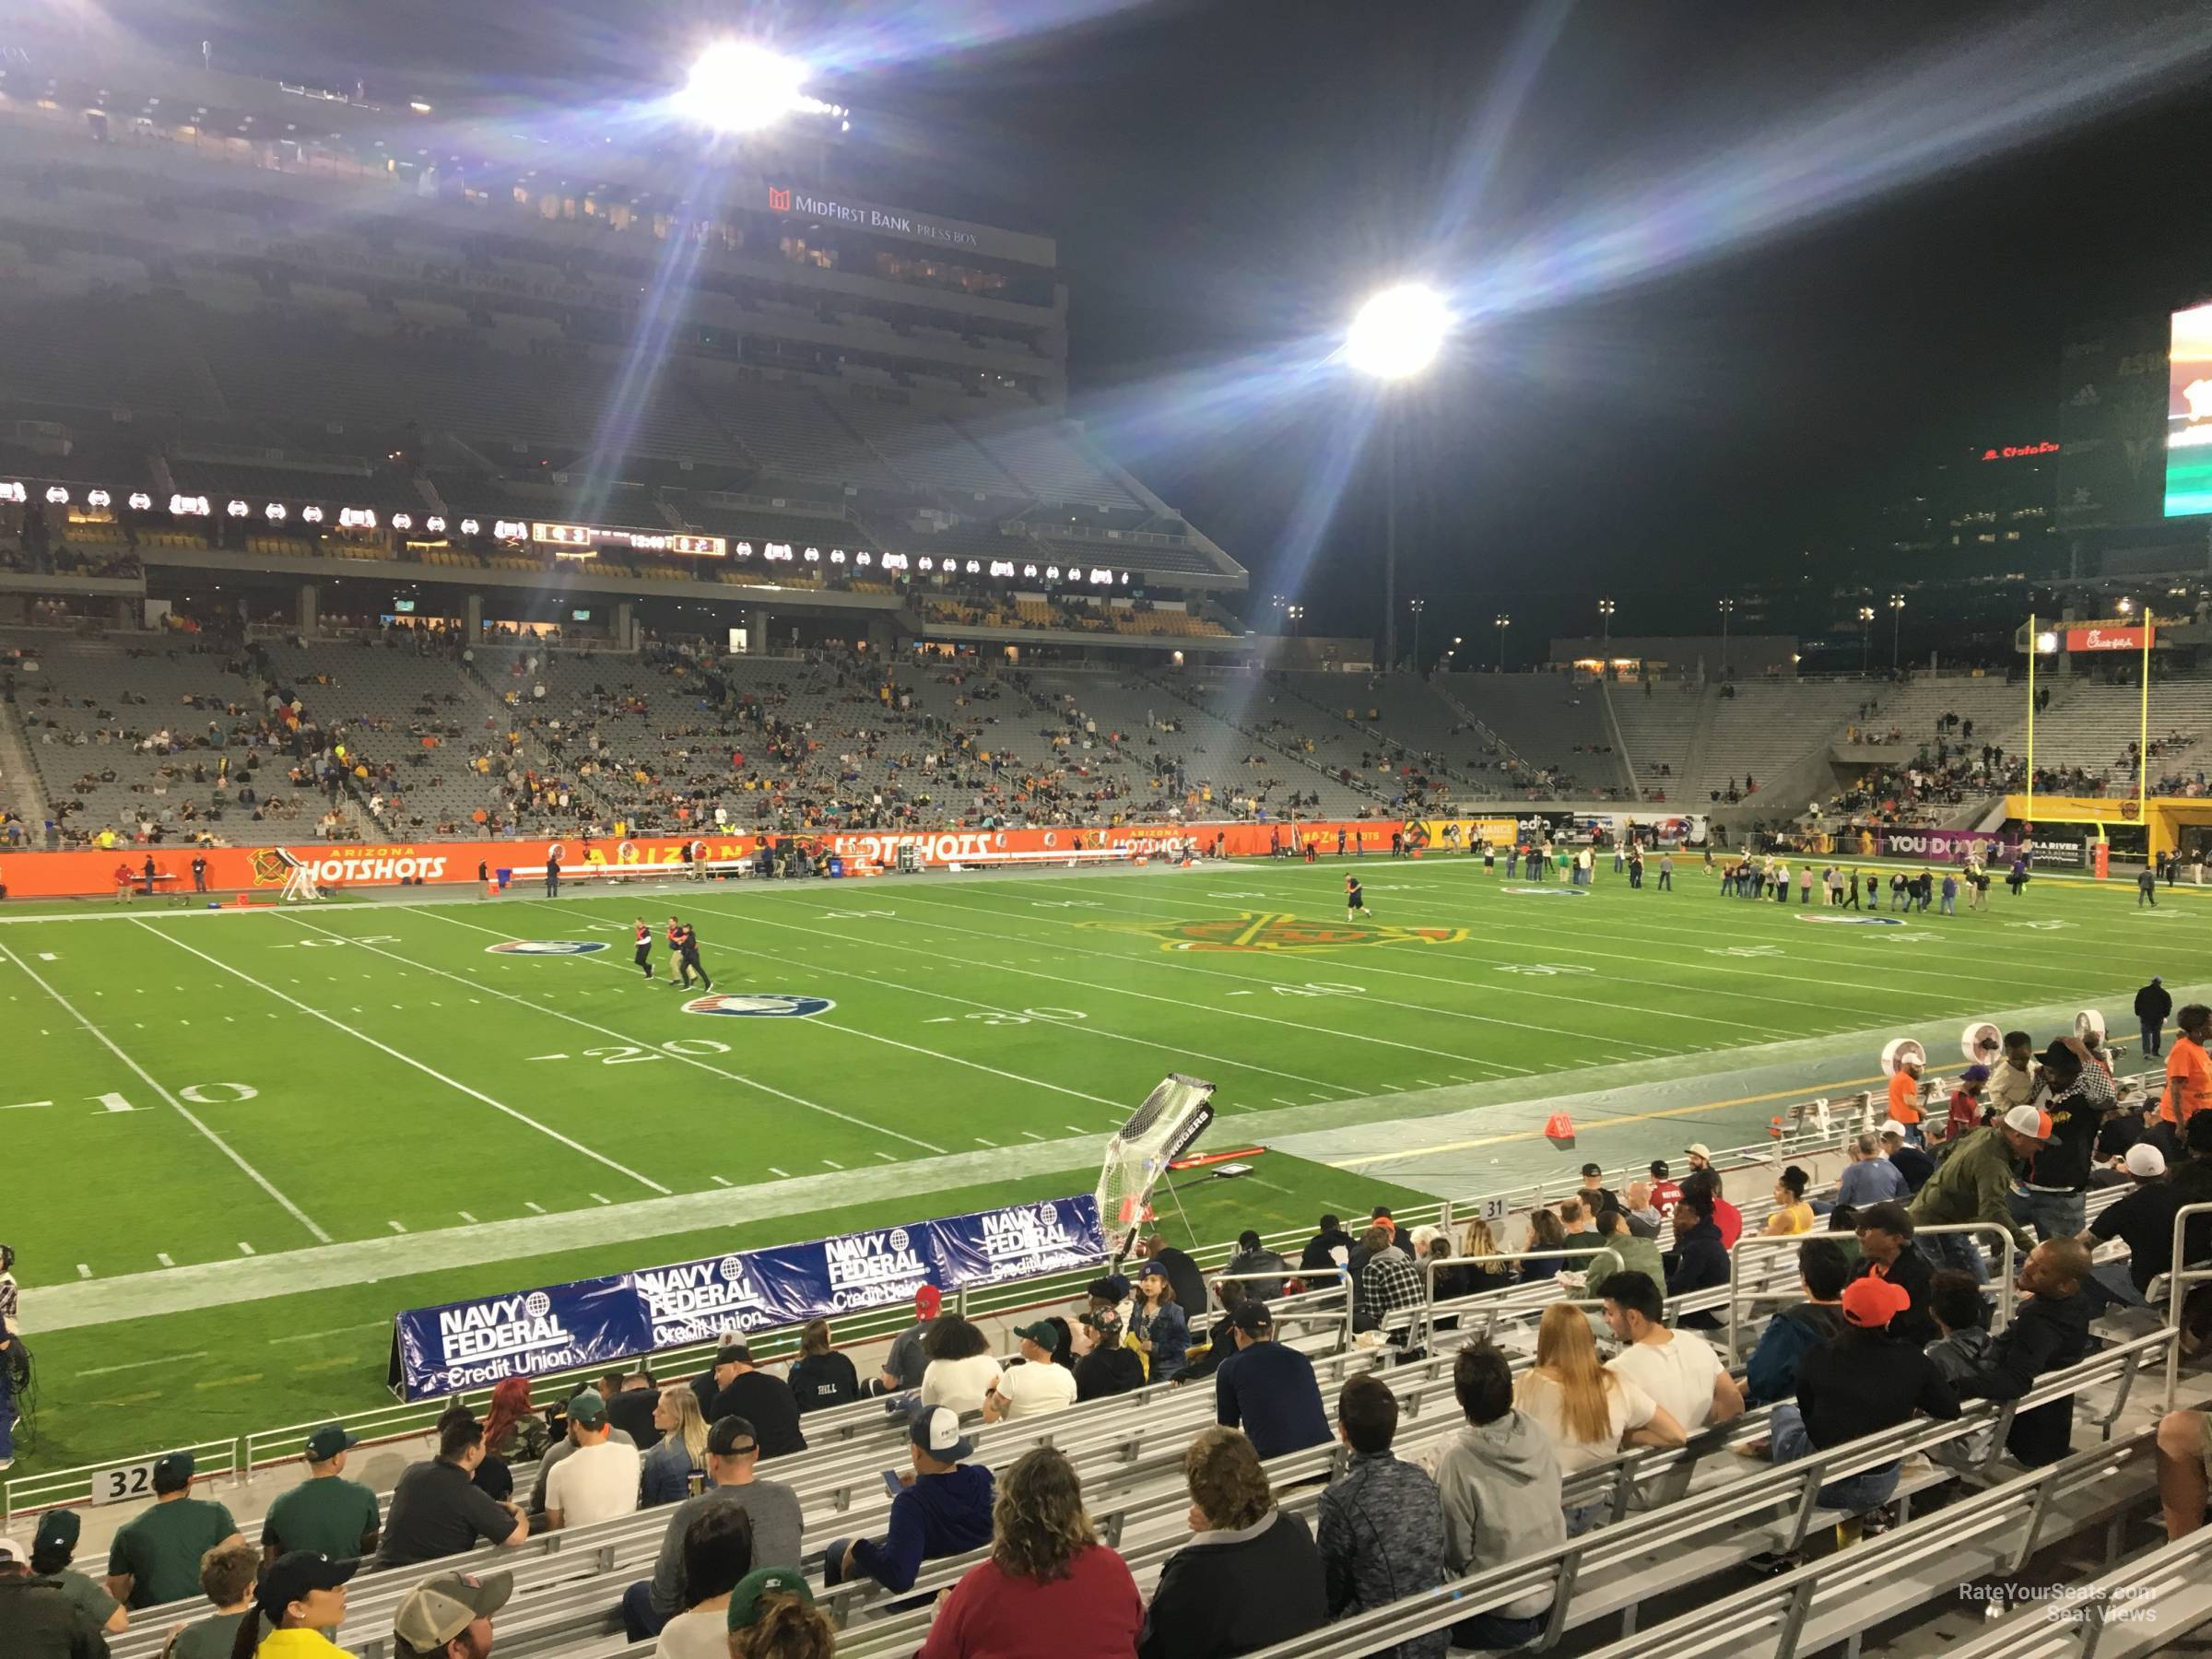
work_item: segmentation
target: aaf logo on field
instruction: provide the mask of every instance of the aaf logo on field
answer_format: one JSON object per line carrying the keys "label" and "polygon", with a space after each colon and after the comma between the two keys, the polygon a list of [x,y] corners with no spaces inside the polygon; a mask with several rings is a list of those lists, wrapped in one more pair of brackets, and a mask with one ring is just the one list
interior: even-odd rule
{"label": "aaf logo on field", "polygon": [[565,956],[579,956],[604,950],[608,947],[605,941],[544,940],[511,940],[487,947],[487,953],[555,957]]}
{"label": "aaf logo on field", "polygon": [[1798,921],[1816,924],[1900,928],[1908,924],[1902,919],[1878,916],[1854,916],[1826,914],[1809,914],[1801,912],[1794,917]]}
{"label": "aaf logo on field", "polygon": [[691,999],[683,1005],[683,1011],[695,1014],[771,1018],[807,1018],[826,1012],[837,1006],[831,998],[794,994],[713,994]]}
{"label": "aaf logo on field", "polygon": [[1500,888],[1501,892],[1521,896],[1562,897],[1578,899],[1587,896],[1587,889],[1568,886],[1506,886]]}

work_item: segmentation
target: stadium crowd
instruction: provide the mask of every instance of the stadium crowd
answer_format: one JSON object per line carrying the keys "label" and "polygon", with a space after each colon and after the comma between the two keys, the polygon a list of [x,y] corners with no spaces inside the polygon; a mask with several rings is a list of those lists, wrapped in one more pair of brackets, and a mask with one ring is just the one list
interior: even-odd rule
{"label": "stadium crowd", "polygon": [[[2182,1006],[2162,1088],[2139,1102],[2123,1100],[2101,1041],[2007,1032],[1994,1065],[1971,1066],[1947,1100],[1917,1064],[1897,1069],[1881,1128],[1852,1138],[1840,1182],[1819,1193],[1796,1165],[1782,1168],[1763,1214],[1733,1204],[1703,1144],[1611,1191],[1598,1164],[1509,1241],[1483,1222],[1402,1230],[1384,1206],[1354,1230],[1327,1214],[1293,1260],[1248,1230],[1211,1284],[1192,1257],[1157,1235],[1087,1288],[1083,1311],[1018,1324],[1012,1358],[926,1285],[874,1376],[863,1378],[818,1319],[781,1369],[730,1336],[695,1377],[620,1367],[559,1401],[538,1402],[523,1378],[498,1384],[482,1414],[456,1405],[438,1421],[435,1453],[403,1473],[387,1505],[346,1473],[357,1439],[335,1422],[306,1437],[303,1478],[276,1500],[251,1544],[221,1503],[195,1494],[192,1455],[172,1453],[153,1467],[155,1503],[115,1535],[101,1578],[73,1565],[80,1517],[51,1510],[29,1547],[0,1538],[0,1618],[12,1659],[86,1658],[151,1609],[178,1627],[164,1650],[177,1659],[311,1659],[345,1618],[347,1583],[666,1507],[652,1571],[618,1593],[629,1637],[671,1657],[829,1654],[838,1636],[813,1600],[848,1583],[878,1586],[890,1610],[931,1605],[912,1594],[928,1563],[989,1551],[935,1601],[924,1659],[1030,1653],[1041,1628],[1070,1654],[1207,1659],[1263,1647],[1564,1543],[1608,1521],[1608,1505],[1569,1500],[1563,1483],[1631,1448],[1671,1448],[1764,1408],[1767,1436],[1745,1449],[1779,1465],[1953,1418],[1975,1400],[2015,1401],[2092,1353],[2098,1318],[2136,1305],[2171,1266],[2176,1212],[2212,1194],[2212,1007]],[[1147,1596],[1086,1512],[1081,1475],[1065,1452],[1039,1442],[1002,1465],[980,1453],[978,1431],[1163,1382],[1211,1392],[1213,1421],[1182,1453],[1191,1534]],[[807,1454],[809,1417],[873,1397],[905,1421],[905,1460],[880,1525],[818,1542],[784,1470]],[[487,1659],[510,1575],[435,1571],[395,1604],[392,1651],[406,1659]],[[1797,1243],[1795,1285],[1735,1366],[1710,1312],[1667,1321],[1669,1301],[1729,1286],[1732,1253],[1747,1232]],[[2159,1493],[2171,1536],[2204,1524],[2212,1430],[2202,1409],[2165,1417],[2156,1436]],[[1275,1308],[1315,1291],[1336,1296],[1352,1330],[1383,1362],[1324,1389],[1313,1359],[1278,1329]],[[1393,1368],[1425,1360],[1423,1342],[1448,1345],[1457,1432],[1402,1457]],[[1544,1630],[1552,1594],[1517,1594],[1394,1650],[1434,1659],[1449,1647],[1512,1648]],[[1823,1486],[1843,1548],[1891,1524],[1901,1456]],[[1553,1288],[1524,1359],[1457,1332],[1465,1299]],[[2030,1470],[2069,1454],[2073,1403],[2060,1398],[2006,1418],[2004,1452]],[[1271,1484],[1269,1460],[1334,1444],[1343,1449],[1314,1508]],[[2011,1241],[2018,1309],[1993,1330],[1985,1250],[1967,1223]],[[2154,980],[2136,1003],[2147,1051],[2163,1047],[2170,1001]],[[2212,1335],[2212,1289],[2187,1298],[2183,1333],[2193,1347]],[[2212,1262],[2212,1225],[2183,1241],[2187,1264]]]}

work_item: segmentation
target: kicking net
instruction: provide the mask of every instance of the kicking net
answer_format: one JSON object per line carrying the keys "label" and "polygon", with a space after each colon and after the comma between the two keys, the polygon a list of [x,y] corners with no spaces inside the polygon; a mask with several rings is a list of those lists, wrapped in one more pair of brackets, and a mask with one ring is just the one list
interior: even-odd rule
{"label": "kicking net", "polygon": [[1210,1100],[1216,1085],[1173,1073],[1155,1088],[1109,1143],[1096,1194],[1101,1225],[1111,1240],[1121,1241],[1113,1253],[1118,1257],[1149,1215],[1148,1201],[1156,1186],[1174,1160],[1187,1151],[1214,1119]]}

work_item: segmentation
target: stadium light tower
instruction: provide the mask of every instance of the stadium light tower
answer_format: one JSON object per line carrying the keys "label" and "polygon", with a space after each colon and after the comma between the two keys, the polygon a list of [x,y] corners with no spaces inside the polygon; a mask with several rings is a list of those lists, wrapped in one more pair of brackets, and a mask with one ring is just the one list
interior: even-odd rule
{"label": "stadium light tower", "polygon": [[1505,649],[1506,630],[1511,625],[1512,619],[1509,615],[1501,613],[1497,615],[1495,620],[1499,647],[1499,672],[1502,675],[1505,660]]}
{"label": "stadium light tower", "polygon": [[1616,610],[1615,603],[1607,598],[1598,601],[1598,609],[1601,618],[1601,654],[1605,654],[1609,649],[1609,634],[1610,621]]}
{"label": "stadium light tower", "polygon": [[1735,602],[1733,598],[1724,596],[1718,602],[1718,607],[1721,618],[1721,653],[1720,673],[1724,682],[1728,678],[1728,639],[1731,618],[1735,607]]}
{"label": "stadium light tower", "polygon": [[1417,595],[1408,601],[1408,608],[1414,618],[1414,669],[1418,676],[1420,671],[1421,655],[1420,651],[1420,635],[1421,617],[1426,608],[1426,599]]}
{"label": "stadium light tower", "polygon": [[1862,678],[1867,675],[1870,645],[1871,624],[1877,615],[1873,606],[1862,606],[1857,612],[1862,624]]}
{"label": "stadium light tower", "polygon": [[681,114],[722,134],[761,131],[794,112],[840,113],[838,108],[813,98],[805,91],[806,66],[754,42],[727,40],[712,44],[693,62],[685,85],[673,100]]}
{"label": "stadium light tower", "polygon": [[[1431,364],[1441,350],[1452,319],[1441,297],[1425,285],[1406,282],[1372,295],[1356,313],[1346,339],[1346,357],[1354,368],[1387,384],[1416,377]],[[1384,579],[1383,669],[1386,673],[1396,666],[1395,561],[1396,545],[1395,410],[1384,410],[1386,509]]]}
{"label": "stadium light tower", "polygon": [[1900,641],[1901,635],[1901,612],[1905,606],[1904,595],[1893,592],[1889,596],[1888,604],[1893,618],[1893,637],[1892,665],[1893,673],[1900,667]]}

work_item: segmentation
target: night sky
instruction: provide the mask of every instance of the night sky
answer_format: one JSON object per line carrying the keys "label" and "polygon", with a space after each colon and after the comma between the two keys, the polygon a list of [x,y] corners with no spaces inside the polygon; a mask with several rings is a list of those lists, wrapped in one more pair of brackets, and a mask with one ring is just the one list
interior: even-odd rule
{"label": "night sky", "polygon": [[[1486,294],[1504,254],[1535,276],[1459,336],[1445,362],[1402,402],[1400,594],[1429,596],[1429,633],[1488,633],[1494,610],[1512,609],[1524,653],[1549,632],[1584,630],[1599,592],[1620,602],[1616,632],[1704,625],[1721,590],[1790,568],[1823,582],[1858,569],[1853,540],[1886,492],[1963,446],[2047,437],[2063,331],[2102,314],[2174,308],[2212,292],[2212,55],[2084,98],[2096,71],[2084,42],[2116,43],[2116,18],[2172,39],[2203,8],[1587,4],[1574,7],[1299,0],[1142,6],[1007,40],[947,43],[955,24],[1090,10],[1069,0],[836,7],[236,0],[163,10],[171,44],[210,35],[231,67],[339,76],[352,64],[391,93],[492,87],[568,100],[652,84],[709,28],[763,31],[789,51],[828,35],[868,41],[877,59],[822,88],[856,111],[854,157],[919,206],[1056,234],[1071,291],[1074,408],[1135,472],[1251,568],[1257,603],[1299,582],[1312,631],[1365,632],[1375,624],[1382,513],[1375,442],[1339,496],[1329,460],[1370,425],[1362,389],[1312,361],[1366,291],[1406,274]],[[1594,280],[1590,226],[1604,228],[1611,275]]]}

